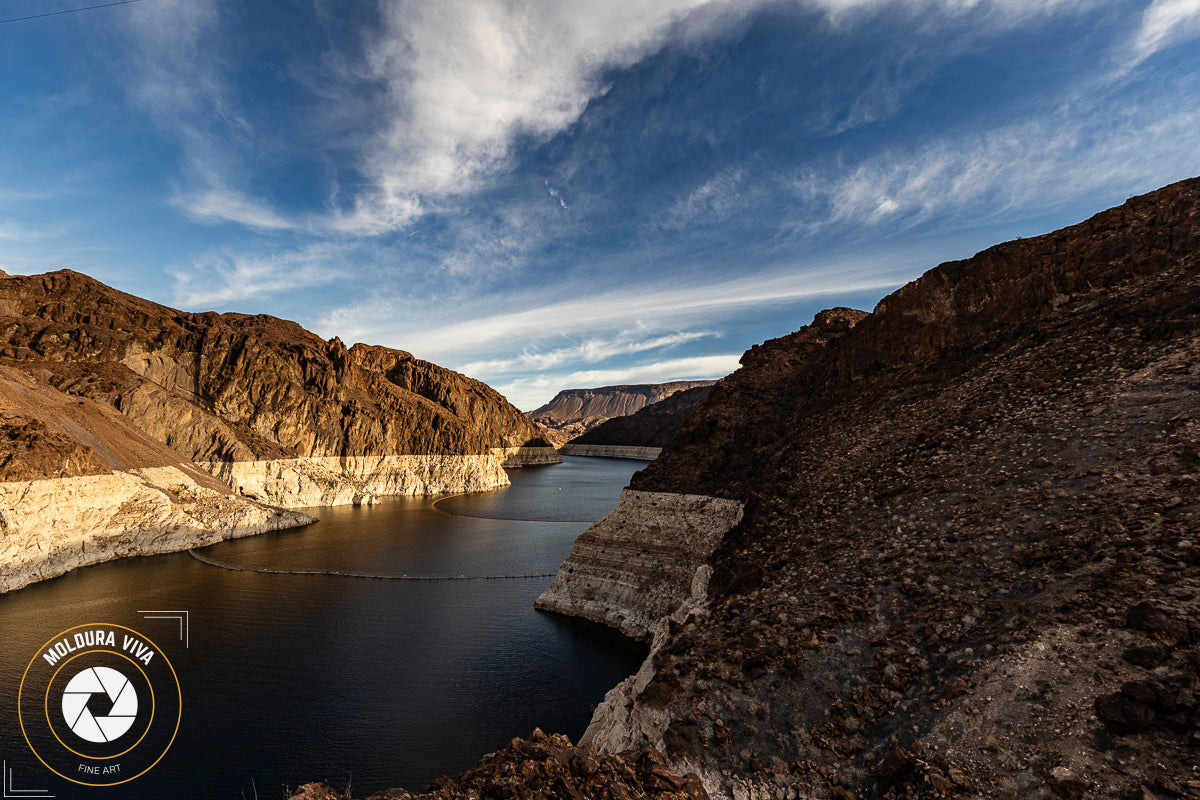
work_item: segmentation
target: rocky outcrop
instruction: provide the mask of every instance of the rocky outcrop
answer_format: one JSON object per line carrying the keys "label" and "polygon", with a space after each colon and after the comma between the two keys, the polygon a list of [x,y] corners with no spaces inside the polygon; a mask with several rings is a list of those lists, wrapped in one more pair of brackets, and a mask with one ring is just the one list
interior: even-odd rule
{"label": "rocky outcrop", "polygon": [[[677,601],[672,618],[651,626],[648,582],[632,592],[613,562],[672,547],[668,519],[647,527],[640,504],[620,508],[601,523],[620,547],[610,559],[594,529],[586,534],[555,582],[574,580],[571,558],[595,565],[574,601],[580,615],[605,620],[605,606],[636,610],[608,615],[610,625],[655,630],[653,653],[639,673],[605,700],[586,736],[600,751],[642,745],[658,746],[678,771],[698,773],[713,796],[737,798],[818,797],[1185,797],[1200,790],[1192,769],[1200,739],[1200,625],[1200,236],[1200,179],[1145,195],[1063,231],[997,246],[964,261],[943,264],[882,301],[870,315],[835,308],[796,333],[752,349],[633,482],[629,495],[701,494],[743,504],[743,519],[722,535],[704,561],[713,571],[703,598]],[[672,598],[678,598],[682,569],[663,576]]]}
{"label": "rocky outcrop", "polygon": [[652,465],[635,479],[640,487],[660,486],[661,490],[711,494],[740,499],[748,498],[757,484],[762,455],[789,438],[798,405],[805,401],[808,390],[803,384],[805,373],[830,347],[870,316],[865,312],[847,308],[835,308],[819,312],[810,324],[785,336],[752,347],[740,360],[742,367],[715,385],[705,403],[686,417],[672,435],[665,453],[670,460],[668,468]]}
{"label": "rocky outcrop", "polygon": [[534,602],[538,609],[578,616],[612,626],[631,638],[649,640],[660,619],[674,612],[689,595],[695,571],[709,558],[722,536],[742,519],[741,502],[703,496],[631,491],[625,490],[616,509],[581,535],[549,588]]}
{"label": "rocky outcrop", "polygon": [[0,277],[0,358],[14,366],[36,366],[54,387],[70,395],[96,400],[120,411],[145,433],[197,462],[271,460],[285,458],[408,455],[486,455],[496,448],[546,445],[537,427],[488,386],[394,349],[358,344],[348,349],[338,340],[324,341],[294,323],[263,315],[184,313],[127,295],[77,273],[66,270],[37,276]]}
{"label": "rocky outcrop", "polygon": [[[266,316],[181,312],[125,294],[67,270],[35,276],[0,276],[0,483],[0,550],[7,588],[118,555],[178,549],[219,538],[304,523],[310,516],[280,512],[285,507],[372,502],[377,496],[489,490],[508,483],[504,468],[561,461],[533,424],[488,386],[394,349],[321,340],[293,323]],[[36,535],[44,519],[45,540]]]}
{"label": "rocky outcrop", "polygon": [[667,749],[663,736],[668,727],[670,716],[654,705],[640,702],[640,698],[657,675],[657,658],[668,641],[673,625],[677,627],[694,616],[702,617],[706,612],[706,598],[708,582],[713,570],[708,564],[698,566],[692,578],[689,595],[666,616],[659,618],[654,629],[650,652],[636,674],[628,678],[607,693],[602,703],[597,707],[590,723],[581,740],[581,744],[595,746],[600,752],[622,752],[638,743],[645,743],[661,752]]}
{"label": "rocky outcrop", "polygon": [[302,513],[263,506],[196,483],[188,473],[170,466],[73,477],[0,482],[0,594],[42,580],[55,577],[75,568],[126,556],[155,554],[211,544],[222,540],[306,524],[315,518]]}
{"label": "rocky outcrop", "polygon": [[652,461],[661,453],[661,447],[625,446],[581,444],[569,443],[559,448],[558,452],[562,455],[572,456],[595,457],[618,458],[635,460]]}
{"label": "rocky outcrop", "polygon": [[[616,754],[601,754],[589,745],[572,746],[568,738],[560,734],[548,735],[536,728],[528,738],[513,739],[508,747],[484,757],[480,764],[456,779],[439,777],[425,791],[411,792],[401,789],[388,790],[371,795],[367,800],[455,800],[469,798],[555,798],[559,800],[630,800],[634,798],[648,798],[652,800],[706,800],[707,796],[695,775],[680,775],[670,767],[660,753],[650,748],[635,748]],[[322,783],[303,785],[288,800],[351,800],[347,796]]]}
{"label": "rocky outcrop", "polygon": [[561,457],[557,450],[547,444],[543,445],[539,444],[535,446],[526,446],[495,448],[492,452],[501,458],[501,466],[508,468],[520,468],[534,466],[544,466],[562,463]]}
{"label": "rocky outcrop", "polygon": [[682,391],[712,385],[716,381],[675,381],[661,384],[624,385],[585,389],[561,390],[549,403],[528,413],[529,418],[542,427],[546,438],[557,447],[610,419],[632,414],[646,406],[660,401]]}
{"label": "rocky outcrop", "polygon": [[705,402],[711,393],[713,385],[705,385],[677,392],[664,399],[648,405],[629,415],[609,419],[568,442],[564,447],[574,448],[569,454],[583,454],[575,452],[582,446],[593,446],[641,447],[649,449],[661,449],[678,427],[683,424],[695,409]]}

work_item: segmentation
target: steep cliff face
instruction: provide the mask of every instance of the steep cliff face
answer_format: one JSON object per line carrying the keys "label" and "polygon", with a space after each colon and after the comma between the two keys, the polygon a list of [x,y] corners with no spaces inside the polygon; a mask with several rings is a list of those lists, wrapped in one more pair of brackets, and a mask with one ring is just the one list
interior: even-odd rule
{"label": "steep cliff face", "polygon": [[[1192,771],[1200,738],[1200,540],[1200,178],[1167,187],[1059,232],[994,247],[970,259],[941,265],[882,301],[871,315],[833,309],[797,333],[755,348],[632,482],[630,496],[704,495],[742,504],[742,519],[722,534],[700,568],[708,586],[691,596],[682,588],[683,569],[663,572],[675,609],[657,625],[652,652],[641,672],[608,696],[584,739],[602,750],[649,744],[662,750],[679,771],[699,773],[711,795],[742,798],[887,796],[1114,797],[1184,796],[1200,788]],[[624,552],[672,546],[669,522],[648,530],[633,510],[616,512],[583,537],[555,584],[611,569],[574,612],[586,616],[609,603],[651,611],[652,604],[628,599],[627,582],[595,547],[602,530],[623,530]]]}
{"label": "steep cliff face", "polygon": [[635,476],[638,486],[660,485],[671,491],[705,494],[745,500],[756,483],[762,455],[787,438],[792,427],[798,404],[806,399],[805,375],[830,344],[845,336],[870,315],[865,312],[844,307],[821,311],[810,324],[791,334],[752,347],[740,360],[742,367],[713,387],[704,405],[686,417],[674,431],[664,454],[670,461],[669,467],[652,466]]}
{"label": "steep cliff face", "polygon": [[66,394],[47,383],[48,372],[35,366],[0,365],[0,500],[0,593],[83,566],[119,557],[184,549],[225,539],[304,524],[314,519],[307,515],[261,504],[232,492],[230,487],[170,448],[147,435],[117,410],[91,399]]}
{"label": "steep cliff face", "polygon": [[563,449],[564,454],[585,455],[580,450],[584,446],[632,447],[660,449],[694,410],[707,400],[712,390],[712,384],[679,391],[663,399],[645,406],[632,414],[607,420],[568,442]]}
{"label": "steep cliff face", "polygon": [[548,404],[528,413],[529,418],[545,429],[545,435],[556,447],[612,418],[629,415],[650,404],[658,402],[679,392],[699,387],[712,385],[716,381],[677,381],[659,384],[624,385],[586,389],[561,390]]}
{"label": "steep cliff face", "polygon": [[[612,625],[633,638],[650,640],[659,619],[673,613],[688,596],[695,570],[708,561],[726,533],[741,520],[750,480],[733,483],[728,477],[746,472],[756,466],[755,447],[773,447],[786,432],[788,422],[779,411],[795,400],[789,389],[780,386],[779,376],[797,373],[831,342],[842,337],[867,315],[849,308],[822,311],[812,323],[793,334],[756,346],[742,357],[743,368],[703,391],[710,395],[672,441],[667,453],[678,464],[680,451],[687,452],[686,465],[705,475],[668,473],[672,480],[665,491],[625,491],[615,511],[581,535],[550,588],[535,602],[540,609],[575,615]],[[645,470],[634,476],[641,487]]]}
{"label": "steep cliff face", "polygon": [[[55,389],[116,408],[146,434],[200,464],[396,456],[495,457],[513,464],[554,460],[536,427],[488,386],[394,349],[361,345],[348,349],[337,339],[326,342],[291,322],[263,315],[182,313],[117,291],[78,273],[63,271],[36,276],[0,278],[0,355],[6,364],[37,367]],[[487,465],[491,481],[504,482],[497,465]],[[285,505],[297,505],[310,499],[275,497]],[[356,476],[350,470],[344,480],[353,485]]]}
{"label": "steep cliff face", "polygon": [[0,552],[6,572],[0,591],[106,557],[184,547],[225,535],[240,535],[312,520],[279,508],[326,504],[371,502],[376,496],[490,489],[508,483],[503,467],[560,461],[534,424],[486,385],[393,349],[322,340],[293,323],[266,316],[180,312],[120,292],[78,273],[63,271],[34,276],[0,276],[0,498]]}
{"label": "steep cliff face", "polygon": [[616,509],[579,537],[551,586],[535,601],[536,608],[579,616],[612,626],[631,638],[649,640],[660,618],[674,612],[688,595],[695,570],[706,562],[723,535],[742,518],[741,502],[705,496],[624,491]]}

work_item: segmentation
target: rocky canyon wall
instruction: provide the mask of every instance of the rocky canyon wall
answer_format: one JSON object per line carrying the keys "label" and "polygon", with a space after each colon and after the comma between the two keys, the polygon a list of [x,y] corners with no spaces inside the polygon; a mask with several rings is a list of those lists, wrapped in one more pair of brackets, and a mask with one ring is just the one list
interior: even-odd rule
{"label": "rocky canyon wall", "polygon": [[[600,705],[584,739],[606,753],[650,745],[662,751],[677,771],[696,773],[713,797],[1105,797],[1187,795],[1200,728],[1194,695],[1200,690],[1200,448],[1200,178],[1142,196],[1062,231],[999,245],[966,260],[942,264],[883,300],[870,315],[841,308],[823,312],[802,330],[752,348],[631,484],[619,508],[583,535],[539,605],[606,623],[653,644],[648,661]],[[685,522],[692,504],[661,501],[682,495],[721,499],[740,508],[740,521],[698,537]]]}
{"label": "rocky canyon wall", "polygon": [[650,640],[659,620],[673,612],[689,595],[694,571],[706,562],[723,535],[742,518],[742,503],[732,500],[703,496],[625,490],[616,509],[581,535],[549,588],[536,600],[536,608],[582,617],[614,627],[633,639]]}
{"label": "rocky canyon wall", "polygon": [[[218,537],[301,524],[309,518],[283,508],[370,502],[379,496],[487,490],[508,484],[505,468],[561,462],[534,424],[488,386],[398,350],[322,340],[296,324],[268,316],[181,312],[126,294],[78,273],[67,270],[34,276],[0,276],[0,483],[0,550],[7,588],[112,556],[187,547]],[[45,541],[38,541],[39,520],[45,520]],[[79,539],[90,538],[86,558]]]}

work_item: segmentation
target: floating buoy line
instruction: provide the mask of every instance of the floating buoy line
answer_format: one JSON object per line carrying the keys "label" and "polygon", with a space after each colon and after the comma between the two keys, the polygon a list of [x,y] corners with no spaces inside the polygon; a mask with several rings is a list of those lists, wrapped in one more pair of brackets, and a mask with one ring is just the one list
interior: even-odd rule
{"label": "floating buoy line", "polygon": [[464,581],[487,580],[521,580],[554,577],[556,573],[542,573],[530,574],[431,576],[357,573],[331,570],[295,570],[247,567],[227,564],[201,555],[194,549],[189,549],[188,553],[195,559],[207,565],[229,571],[264,574],[287,575],[309,575],[342,577],[363,579],[409,581]]}

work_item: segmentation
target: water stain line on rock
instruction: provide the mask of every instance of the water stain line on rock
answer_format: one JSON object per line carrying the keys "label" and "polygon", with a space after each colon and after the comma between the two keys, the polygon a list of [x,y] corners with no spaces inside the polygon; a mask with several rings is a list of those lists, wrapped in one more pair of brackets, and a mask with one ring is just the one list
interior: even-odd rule
{"label": "water stain line on rock", "polygon": [[194,559],[211,566],[229,571],[265,574],[288,575],[313,575],[381,580],[416,581],[459,581],[482,580],[518,580],[554,577],[555,573],[492,575],[425,576],[405,575],[370,574],[324,570],[295,570],[245,567],[232,565],[207,558],[199,554],[193,548],[187,551]]}

